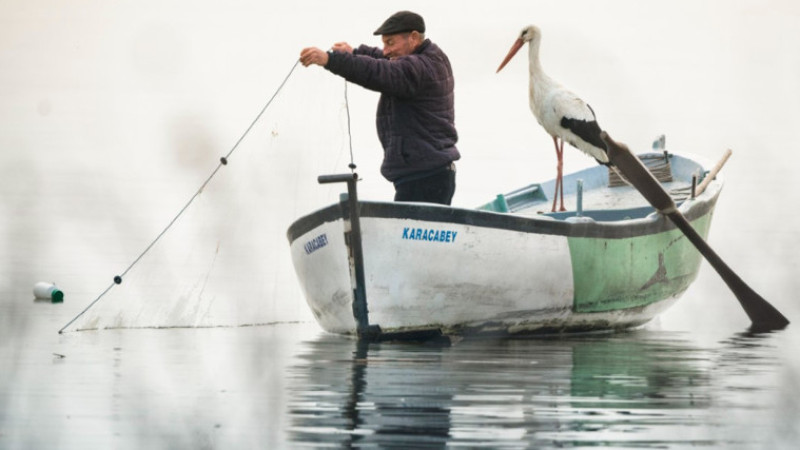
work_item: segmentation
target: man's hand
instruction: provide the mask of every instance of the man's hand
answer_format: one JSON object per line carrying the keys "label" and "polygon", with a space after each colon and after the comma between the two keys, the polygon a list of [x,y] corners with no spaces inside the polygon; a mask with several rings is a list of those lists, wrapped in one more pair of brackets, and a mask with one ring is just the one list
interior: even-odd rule
{"label": "man's hand", "polygon": [[332,46],[332,50],[335,51],[347,53],[351,53],[353,52],[353,48],[346,42],[337,42]]}
{"label": "man's hand", "polygon": [[329,58],[327,52],[315,47],[310,47],[302,49],[300,57],[300,61],[303,65],[307,67],[312,64],[320,65],[324,67],[327,63]]}

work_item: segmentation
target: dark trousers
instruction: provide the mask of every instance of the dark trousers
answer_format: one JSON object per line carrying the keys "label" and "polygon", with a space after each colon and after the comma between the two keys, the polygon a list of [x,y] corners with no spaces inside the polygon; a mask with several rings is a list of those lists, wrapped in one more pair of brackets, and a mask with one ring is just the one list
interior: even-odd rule
{"label": "dark trousers", "polygon": [[394,200],[400,202],[426,202],[450,205],[453,196],[455,191],[455,172],[454,167],[450,166],[430,175],[419,178],[408,177],[408,179],[394,182],[396,194]]}

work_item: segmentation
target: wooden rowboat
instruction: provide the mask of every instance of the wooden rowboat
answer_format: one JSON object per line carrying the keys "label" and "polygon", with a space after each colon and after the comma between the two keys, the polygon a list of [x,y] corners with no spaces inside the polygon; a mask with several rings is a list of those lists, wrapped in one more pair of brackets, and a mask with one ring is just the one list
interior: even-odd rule
{"label": "wooden rowboat", "polygon": [[[328,332],[389,337],[429,333],[452,335],[479,333],[516,334],[614,330],[642,325],[671,306],[696,278],[702,257],[689,240],[666,217],[655,211],[635,189],[620,181],[603,165],[564,176],[564,196],[568,212],[549,213],[554,181],[526,186],[495,198],[474,209],[419,203],[357,201],[355,174],[320,177],[320,182],[347,181],[349,189],[340,201],[296,220],[287,231],[295,270],[308,303],[318,323]],[[709,166],[698,158],[656,152],[638,155],[674,199],[680,211],[703,238],[707,237],[714,208],[724,182],[721,176],[712,177],[695,196],[695,186],[708,172]]]}

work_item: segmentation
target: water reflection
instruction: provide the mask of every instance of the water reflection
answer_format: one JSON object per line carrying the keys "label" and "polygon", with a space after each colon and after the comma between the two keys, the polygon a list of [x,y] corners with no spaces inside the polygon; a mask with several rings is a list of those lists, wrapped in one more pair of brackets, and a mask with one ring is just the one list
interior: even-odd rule
{"label": "water reflection", "polygon": [[[758,445],[766,436],[736,431],[769,424],[769,417],[752,419],[741,413],[754,406],[749,391],[762,400],[777,363],[770,337],[739,335],[714,345],[700,345],[688,340],[685,334],[641,330],[623,334],[550,339],[465,340],[452,346],[409,344],[361,344],[345,338],[325,334],[309,342],[289,374],[290,439],[294,443],[321,445],[441,448],[454,445],[489,445],[493,447],[545,447],[606,446],[648,448],[677,446]],[[737,391],[744,384],[751,390]]]}

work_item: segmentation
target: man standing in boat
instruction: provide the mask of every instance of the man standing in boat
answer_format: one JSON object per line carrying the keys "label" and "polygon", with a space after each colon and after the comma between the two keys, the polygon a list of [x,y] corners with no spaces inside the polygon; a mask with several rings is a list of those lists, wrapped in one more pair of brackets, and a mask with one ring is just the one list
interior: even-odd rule
{"label": "man standing in boat", "polygon": [[327,52],[315,47],[308,47],[301,51],[300,62],[305,66],[316,64],[358,85],[381,93],[378,105],[376,122],[378,135],[385,152],[380,173],[395,186],[395,201],[413,201],[450,204],[455,190],[455,160],[461,158],[456,146],[458,136],[454,123],[454,79],[449,59],[438,46],[425,37],[425,25],[422,16],[409,11],[400,11],[388,18],[373,34],[382,36],[383,49],[362,45],[354,49],[345,42],[337,43]]}

